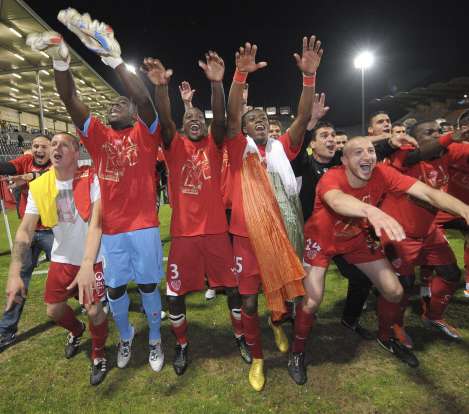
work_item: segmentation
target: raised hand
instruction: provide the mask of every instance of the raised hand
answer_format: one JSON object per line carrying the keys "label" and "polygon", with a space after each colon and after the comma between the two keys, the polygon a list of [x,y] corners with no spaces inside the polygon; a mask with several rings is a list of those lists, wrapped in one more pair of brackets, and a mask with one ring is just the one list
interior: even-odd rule
{"label": "raised hand", "polygon": [[246,42],[244,47],[240,47],[238,53],[237,51],[235,55],[236,67],[239,72],[244,72],[251,73],[256,71],[267,66],[267,62],[264,61],[257,63],[255,61],[257,50],[257,45],[253,44],[252,47],[249,42]]}
{"label": "raised hand", "polygon": [[196,90],[192,90],[190,83],[186,81],[183,81],[179,87],[180,94],[182,99],[184,103],[191,103]]}
{"label": "raised hand", "polygon": [[82,15],[72,8],[59,11],[58,20],[64,24],[67,28],[77,35],[86,47],[101,56],[106,57],[120,58],[121,54],[121,49],[119,44],[114,37],[114,33],[112,28],[104,22],[100,22],[96,20],[92,20],[88,12]]}
{"label": "raised hand", "polygon": [[321,43],[318,39],[316,42],[316,36],[311,36],[309,41],[307,37],[303,37],[303,44],[302,55],[295,53],[293,55],[296,61],[298,68],[306,75],[312,75],[316,72],[321,60],[323,53],[323,49],[321,49]]}
{"label": "raised hand", "polygon": [[53,60],[57,61],[57,60],[66,62],[67,64],[70,63],[70,56],[68,48],[63,40],[63,36],[58,33],[53,31],[48,31],[41,33],[33,33],[29,34],[26,40],[26,44],[31,47],[32,50],[37,51],[42,51],[48,54]]}
{"label": "raised hand", "polygon": [[223,80],[224,72],[225,68],[223,58],[219,57],[217,53],[213,51],[209,51],[209,52],[205,54],[206,59],[206,63],[201,60],[197,61],[199,65],[205,73],[206,77],[210,81],[218,82]]}
{"label": "raised hand", "polygon": [[325,106],[325,93],[319,94],[315,94],[313,103],[312,108],[310,121],[309,121],[307,126],[307,130],[310,131],[318,124],[319,120],[323,118],[327,113],[331,107]]}
{"label": "raised hand", "polygon": [[163,85],[167,85],[173,73],[172,69],[166,69],[163,65],[160,60],[152,58],[145,58],[141,67],[140,70],[144,72],[152,83],[157,86]]}

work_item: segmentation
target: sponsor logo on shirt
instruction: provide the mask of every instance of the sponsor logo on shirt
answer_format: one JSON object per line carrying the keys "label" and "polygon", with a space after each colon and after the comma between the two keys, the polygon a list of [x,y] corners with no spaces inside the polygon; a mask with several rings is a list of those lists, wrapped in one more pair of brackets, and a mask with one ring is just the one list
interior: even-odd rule
{"label": "sponsor logo on shirt", "polygon": [[138,146],[135,144],[130,136],[124,136],[120,139],[114,139],[103,144],[104,158],[99,167],[98,175],[101,179],[110,181],[119,182],[121,177],[124,175],[126,168],[136,165],[138,161]]}
{"label": "sponsor logo on shirt", "polygon": [[184,164],[181,171],[181,190],[183,194],[199,195],[202,189],[204,181],[211,179],[211,174],[209,161],[204,149],[202,148],[194,153]]}

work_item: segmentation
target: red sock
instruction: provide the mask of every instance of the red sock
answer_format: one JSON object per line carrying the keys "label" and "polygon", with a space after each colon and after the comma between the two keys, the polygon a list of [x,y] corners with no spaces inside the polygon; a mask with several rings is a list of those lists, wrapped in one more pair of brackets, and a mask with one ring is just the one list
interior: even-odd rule
{"label": "red sock", "polygon": [[404,292],[400,303],[399,304],[399,314],[397,318],[396,322],[400,327],[404,326],[404,320],[405,312],[409,303],[409,297],[410,297],[409,293]]}
{"label": "red sock", "polygon": [[[182,345],[187,344],[188,340],[187,339],[187,332],[188,326],[187,321],[184,316],[182,323],[179,319],[176,324],[171,320],[171,330],[172,332],[175,336],[178,344]],[[170,317],[171,318],[171,314]]]}
{"label": "red sock", "polygon": [[230,312],[230,316],[233,329],[235,336],[238,338],[243,335],[244,332],[241,317],[241,313],[240,309],[232,309]]}
{"label": "red sock", "polygon": [[464,258],[465,276],[465,282],[468,283],[469,283],[469,246],[467,242],[465,242],[464,247]]}
{"label": "red sock", "polygon": [[56,324],[66,329],[71,332],[75,336],[80,336],[83,332],[83,324],[76,318],[75,314],[71,308],[66,304],[64,313],[62,317],[59,321],[56,321]]}
{"label": "red sock", "polygon": [[458,284],[457,282],[450,282],[437,275],[432,279],[431,290],[431,295],[430,304],[426,315],[429,319],[434,320],[438,320],[443,318],[443,314],[447,307],[453,295],[457,288]]}
{"label": "red sock", "polygon": [[314,314],[312,314],[305,312],[301,303],[296,307],[296,314],[294,326],[294,338],[292,346],[292,352],[304,352],[305,348],[306,340],[307,340],[314,323],[315,319]]}
{"label": "red sock", "polygon": [[241,311],[242,325],[244,329],[244,333],[246,342],[250,349],[251,355],[254,358],[259,359],[263,359],[262,345],[261,340],[261,334],[259,322],[259,318],[257,312],[255,314],[251,315],[246,314],[244,311]]}
{"label": "red sock", "polygon": [[106,341],[108,334],[108,322],[107,318],[99,325],[94,325],[90,319],[89,324],[89,330],[91,335],[92,343],[91,359],[93,360],[97,358],[104,358],[105,354],[104,350]]}
{"label": "red sock", "polygon": [[420,286],[423,287],[429,287],[431,283],[431,279],[433,274],[434,268],[433,266],[426,265],[422,265],[420,268]]}
{"label": "red sock", "polygon": [[386,342],[393,335],[392,330],[393,325],[398,322],[400,314],[400,303],[392,303],[387,301],[381,294],[378,299],[377,305],[378,323],[379,325],[378,338]]}

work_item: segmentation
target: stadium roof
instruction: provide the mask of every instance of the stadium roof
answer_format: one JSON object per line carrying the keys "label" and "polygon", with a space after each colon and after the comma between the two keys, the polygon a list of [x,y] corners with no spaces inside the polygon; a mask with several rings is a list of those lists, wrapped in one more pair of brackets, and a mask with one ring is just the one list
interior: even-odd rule
{"label": "stadium roof", "polygon": [[[21,111],[39,114],[37,75],[39,73],[44,112],[45,117],[70,122],[68,115],[56,91],[53,75],[52,61],[45,53],[32,51],[25,43],[27,35],[31,33],[52,30],[32,9],[21,0],[1,0],[0,6],[0,104]],[[70,47],[71,57],[71,67],[80,96],[97,116],[103,115],[103,104],[105,105],[119,94]]]}
{"label": "stadium roof", "polygon": [[445,101],[449,99],[457,102],[461,101],[461,105],[466,106],[469,102],[467,99],[469,95],[469,77],[459,77],[446,82],[433,83],[426,87],[421,87],[415,88],[407,92],[400,92],[394,95],[389,95],[372,100],[370,104],[389,105],[398,105],[404,108],[412,108],[419,104],[426,103],[432,100],[438,100]]}

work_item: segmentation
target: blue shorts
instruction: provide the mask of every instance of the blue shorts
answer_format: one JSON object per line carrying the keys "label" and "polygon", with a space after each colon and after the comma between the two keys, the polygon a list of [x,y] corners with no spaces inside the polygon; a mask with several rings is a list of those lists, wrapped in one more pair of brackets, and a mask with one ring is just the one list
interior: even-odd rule
{"label": "blue shorts", "polygon": [[126,285],[132,280],[139,284],[150,284],[159,283],[163,275],[162,258],[163,253],[161,244],[159,228],[154,227],[116,234],[102,236],[102,250],[104,258],[104,276],[106,285],[113,288]]}

